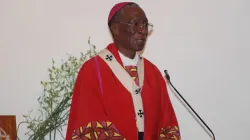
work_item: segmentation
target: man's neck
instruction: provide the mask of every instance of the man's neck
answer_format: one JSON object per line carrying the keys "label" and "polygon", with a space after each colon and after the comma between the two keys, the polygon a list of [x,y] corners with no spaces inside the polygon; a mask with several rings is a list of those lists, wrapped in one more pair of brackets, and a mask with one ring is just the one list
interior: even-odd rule
{"label": "man's neck", "polygon": [[136,54],[136,51],[129,50],[122,47],[117,47],[120,53],[121,53],[125,56],[131,59],[134,59]]}
{"label": "man's neck", "polygon": [[123,66],[136,66],[138,62],[139,58],[139,55],[136,53],[135,57],[133,59],[129,58],[124,55],[119,51],[118,50],[119,54],[119,55],[123,64]]}

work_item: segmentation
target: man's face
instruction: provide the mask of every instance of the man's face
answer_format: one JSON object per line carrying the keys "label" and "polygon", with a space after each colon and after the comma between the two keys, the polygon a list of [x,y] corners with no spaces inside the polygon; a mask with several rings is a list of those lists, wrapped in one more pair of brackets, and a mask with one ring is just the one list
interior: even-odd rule
{"label": "man's face", "polygon": [[148,22],[147,18],[144,12],[141,8],[137,7],[126,7],[125,9],[124,7],[124,12],[120,19],[120,22],[122,23],[117,24],[119,30],[117,35],[116,38],[119,44],[126,49],[134,51],[140,51],[144,48],[148,34],[147,24]]}

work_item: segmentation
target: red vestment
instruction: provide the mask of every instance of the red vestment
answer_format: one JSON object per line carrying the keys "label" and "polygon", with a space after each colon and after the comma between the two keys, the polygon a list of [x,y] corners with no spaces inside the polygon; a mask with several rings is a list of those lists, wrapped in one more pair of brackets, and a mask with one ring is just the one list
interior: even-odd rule
{"label": "red vestment", "polygon": [[[110,68],[99,55],[98,55],[84,63],[78,74],[73,93],[66,137],[66,140],[70,140],[74,139],[77,140],[100,139],[104,140],[108,138],[116,140],[138,140],[138,134],[135,116],[135,111],[131,95],[114,74]],[[144,140],[156,140],[160,139],[165,140],[180,140],[180,135],[178,123],[168,93],[165,81],[157,67],[144,58],[144,78],[141,96],[142,97],[144,112]],[[123,67],[117,48],[114,44],[110,44],[107,48],[113,55],[122,67]],[[98,67],[100,68],[100,72],[98,76]],[[98,66],[96,64],[95,58],[98,62]],[[101,76],[101,83],[99,80]]]}

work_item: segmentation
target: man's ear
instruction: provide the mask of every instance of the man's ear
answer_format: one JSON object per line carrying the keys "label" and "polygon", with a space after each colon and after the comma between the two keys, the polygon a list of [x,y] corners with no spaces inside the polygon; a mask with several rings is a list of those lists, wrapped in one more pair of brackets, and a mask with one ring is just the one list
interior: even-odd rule
{"label": "man's ear", "polygon": [[112,26],[110,28],[113,35],[119,35],[119,28],[118,24],[114,23],[110,25]]}

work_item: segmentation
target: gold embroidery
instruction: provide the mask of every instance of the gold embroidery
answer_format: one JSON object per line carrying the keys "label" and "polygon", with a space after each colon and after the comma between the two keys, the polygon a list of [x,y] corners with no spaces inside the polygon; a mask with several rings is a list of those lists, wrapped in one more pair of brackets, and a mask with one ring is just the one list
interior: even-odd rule
{"label": "gold embroidery", "polygon": [[89,140],[106,139],[124,139],[124,140],[126,139],[122,136],[121,135],[115,126],[112,122],[102,121],[92,121],[94,122],[89,122],[86,126],[82,126],[75,130],[74,130],[71,139],[72,137],[72,140]]}
{"label": "gold embroidery", "polygon": [[160,140],[181,140],[179,129],[177,126],[170,126],[166,128],[161,128],[160,134],[159,137]]}

